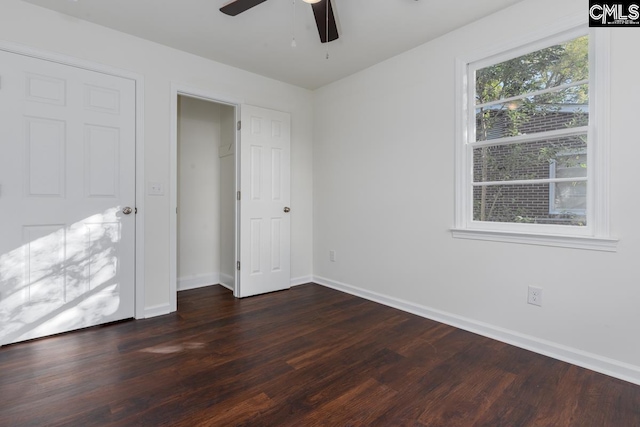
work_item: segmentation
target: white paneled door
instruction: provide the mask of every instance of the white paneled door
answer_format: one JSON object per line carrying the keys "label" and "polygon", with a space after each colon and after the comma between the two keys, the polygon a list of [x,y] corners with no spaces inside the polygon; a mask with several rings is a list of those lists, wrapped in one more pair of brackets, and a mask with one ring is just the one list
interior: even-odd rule
{"label": "white paneled door", "polygon": [[133,317],[134,313],[135,149],[135,81],[21,55],[0,51],[0,345]]}
{"label": "white paneled door", "polygon": [[252,106],[242,105],[241,110],[242,124],[240,146],[240,187],[241,191],[240,212],[240,268],[238,292],[239,298],[290,288],[290,118],[289,114]]}

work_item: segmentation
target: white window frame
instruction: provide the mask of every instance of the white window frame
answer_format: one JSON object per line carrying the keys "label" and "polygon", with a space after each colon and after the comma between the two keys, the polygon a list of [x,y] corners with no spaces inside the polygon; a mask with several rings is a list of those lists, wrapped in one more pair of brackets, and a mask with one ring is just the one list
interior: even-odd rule
{"label": "white window frame", "polygon": [[[611,238],[609,231],[609,142],[610,30],[605,28],[589,28],[583,16],[576,16],[487,51],[477,52],[472,56],[456,59],[456,127],[455,216],[452,234],[454,238],[508,242],[608,251],[617,251],[617,239]],[[589,103],[590,119],[588,128],[587,167],[587,226],[509,223],[473,220],[473,148],[469,144],[469,136],[475,133],[475,70],[479,69],[577,38],[589,34]]]}

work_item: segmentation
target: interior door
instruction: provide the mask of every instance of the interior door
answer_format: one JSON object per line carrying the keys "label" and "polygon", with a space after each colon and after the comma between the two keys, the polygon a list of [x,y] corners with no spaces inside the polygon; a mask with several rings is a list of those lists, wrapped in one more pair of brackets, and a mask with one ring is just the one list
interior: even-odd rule
{"label": "interior door", "polygon": [[0,345],[133,317],[134,313],[135,153],[135,81],[21,55],[0,50]]}
{"label": "interior door", "polygon": [[244,297],[290,288],[290,114],[247,105],[243,105],[241,109],[240,168],[240,181],[241,199],[239,203],[240,219],[240,264],[238,296]]}

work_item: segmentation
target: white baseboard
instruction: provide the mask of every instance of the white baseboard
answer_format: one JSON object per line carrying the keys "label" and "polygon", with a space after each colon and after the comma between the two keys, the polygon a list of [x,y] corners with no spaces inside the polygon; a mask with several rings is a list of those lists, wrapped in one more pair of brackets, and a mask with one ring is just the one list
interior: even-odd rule
{"label": "white baseboard", "polygon": [[220,280],[220,273],[213,273],[211,274],[207,274],[195,276],[186,277],[177,279],[177,291],[189,290],[212,285],[219,284]]}
{"label": "white baseboard", "polygon": [[388,306],[461,329],[544,355],[556,359],[636,384],[640,385],[640,367],[597,355],[577,349],[541,339],[510,330],[431,308],[353,286],[322,277],[314,276],[312,282],[331,288]]}
{"label": "white baseboard", "polygon": [[234,292],[234,287],[233,285],[235,281],[235,279],[233,276],[222,273],[220,273],[219,284],[224,287]]}
{"label": "white baseboard", "polygon": [[297,286],[312,282],[313,282],[313,277],[310,275],[306,276],[303,276],[295,278],[291,278],[290,281],[290,286]]}
{"label": "white baseboard", "polygon": [[233,287],[222,282],[220,283],[219,284],[219,285],[231,291],[231,292],[235,292],[234,288]]}
{"label": "white baseboard", "polygon": [[171,312],[169,303],[165,303],[167,304],[161,304],[149,307],[146,307],[144,311],[144,318],[149,318],[168,314]]}

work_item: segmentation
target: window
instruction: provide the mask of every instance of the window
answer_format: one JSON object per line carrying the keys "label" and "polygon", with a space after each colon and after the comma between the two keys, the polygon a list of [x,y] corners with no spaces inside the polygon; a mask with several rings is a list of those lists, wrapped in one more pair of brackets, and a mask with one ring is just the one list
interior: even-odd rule
{"label": "window", "polygon": [[586,25],[543,38],[498,54],[469,61],[459,61],[459,75],[461,99],[457,147],[456,224],[453,231],[454,237],[479,238],[608,250],[615,250],[615,241],[608,238],[608,209],[606,201],[606,139],[601,136],[597,139],[595,130],[603,127],[604,121],[593,116],[603,109],[592,99],[601,100],[603,76],[596,76],[599,85],[594,84],[597,51]]}

